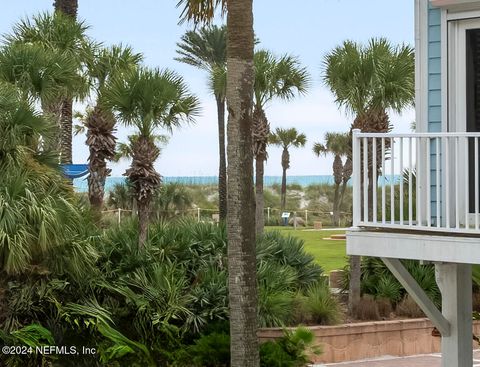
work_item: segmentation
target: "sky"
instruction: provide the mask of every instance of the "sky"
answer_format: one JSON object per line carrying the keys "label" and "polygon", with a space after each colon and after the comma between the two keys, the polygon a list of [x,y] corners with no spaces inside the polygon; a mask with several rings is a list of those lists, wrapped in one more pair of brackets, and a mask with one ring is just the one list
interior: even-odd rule
{"label": "sky", "polygon": [[[348,39],[366,43],[371,37],[385,37],[395,44],[414,44],[414,0],[408,0],[254,0],[254,29],[260,43],[258,47],[269,50],[278,55],[286,53],[297,56],[310,73],[312,82],[307,95],[288,102],[273,101],[266,108],[266,113],[272,129],[294,127],[307,135],[307,143],[305,148],[291,150],[291,166],[288,175],[318,175],[331,174],[333,157],[317,158],[312,152],[313,142],[322,142],[325,132],[347,132],[353,118],[337,108],[333,95],[322,83],[322,60],[331,49]],[[187,23],[179,25],[178,20],[181,10],[176,8],[177,0],[79,0],[79,18],[85,21],[90,27],[88,34],[93,38],[107,45],[122,43],[131,45],[135,51],[143,53],[147,66],[172,69],[183,76],[193,94],[198,96],[201,102],[202,111],[195,124],[176,129],[155,165],[157,170],[164,176],[212,176],[218,174],[218,146],[215,102],[207,87],[207,75],[202,71],[175,61],[176,45],[183,33],[194,26]],[[4,1],[0,15],[0,34],[8,33],[17,20],[43,11],[51,11],[53,0],[18,0]],[[281,152],[280,148],[268,147],[269,159],[264,170],[266,175],[281,175]],[[414,109],[408,109],[400,115],[390,114],[395,132],[407,132],[414,117]],[[86,163],[88,155],[84,134],[74,137],[74,163]],[[129,164],[128,160],[112,165],[112,176],[121,176]],[[120,126],[117,135],[120,141],[125,141],[130,131]],[[75,108],[79,110],[84,106],[76,103]],[[223,20],[219,17],[215,22],[220,25]]]}

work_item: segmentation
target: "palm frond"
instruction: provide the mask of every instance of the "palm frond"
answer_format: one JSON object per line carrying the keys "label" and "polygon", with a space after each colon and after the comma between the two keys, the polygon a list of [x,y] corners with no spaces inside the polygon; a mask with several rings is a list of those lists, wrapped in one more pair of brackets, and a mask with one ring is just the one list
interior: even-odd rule
{"label": "palm frond", "polygon": [[226,0],[179,0],[176,7],[182,8],[182,12],[180,16],[180,23],[183,23],[185,21],[191,21],[195,24],[204,23],[209,23],[213,19],[216,9],[221,7],[222,13],[226,12]]}

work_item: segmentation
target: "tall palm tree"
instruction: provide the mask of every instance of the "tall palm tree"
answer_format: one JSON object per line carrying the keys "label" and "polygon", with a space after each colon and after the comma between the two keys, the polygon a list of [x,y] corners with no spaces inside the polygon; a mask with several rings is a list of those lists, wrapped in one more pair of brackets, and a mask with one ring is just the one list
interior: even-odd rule
{"label": "tall palm tree", "polygon": [[281,128],[276,128],[275,132],[270,135],[269,139],[269,143],[282,148],[283,149],[281,162],[282,166],[282,174],[281,197],[281,210],[284,211],[286,204],[286,173],[288,168],[290,168],[290,157],[289,148],[293,147],[296,148],[304,147],[306,143],[306,138],[305,134],[299,132],[294,128],[285,129]]}
{"label": "tall palm tree", "polygon": [[253,59],[254,55],[253,0],[179,0],[179,6],[184,6],[183,17],[197,23],[212,20],[216,6],[227,12],[227,87],[226,94],[228,114],[227,135],[227,158],[228,162],[227,175],[227,218],[230,328],[231,346],[231,367],[259,367],[259,359],[257,328],[257,293],[255,227],[255,199],[253,187],[252,117],[252,111],[254,76]]}
{"label": "tall palm tree", "polygon": [[[371,40],[367,45],[361,45],[351,41],[346,41],[326,55],[324,62],[324,81],[335,96],[338,105],[345,108],[347,112],[354,115],[352,129],[359,128],[363,132],[386,132],[392,129],[387,111],[392,110],[400,112],[405,108],[412,105],[414,100],[414,53],[412,48],[406,45],[394,46],[385,38]],[[351,314],[355,313],[360,297],[360,256],[350,256],[350,263],[351,273],[350,280],[349,303],[349,310]],[[371,167],[371,161],[368,168],[369,184],[368,191],[370,205],[374,202],[371,198],[375,184],[373,180],[373,169],[378,171],[378,167]],[[373,207],[370,207],[369,214],[373,213]]]}
{"label": "tall palm tree", "polygon": [[219,212],[220,220],[224,221],[226,219],[227,207],[227,185],[225,139],[225,99],[226,87],[225,83],[217,83],[219,73],[226,70],[226,54],[227,44],[226,26],[221,26],[209,25],[194,31],[188,31],[181,37],[181,41],[177,45],[177,54],[179,55],[176,60],[193,66],[208,72],[211,81],[210,88],[215,97],[217,108],[217,116],[219,151],[219,180],[218,184],[219,198]]}
{"label": "tall palm tree", "polygon": [[58,126],[59,133],[57,139],[57,147],[61,154],[61,159],[62,163],[72,163],[72,111],[71,102],[73,98],[84,98],[88,92],[88,86],[81,74],[85,45],[88,43],[86,34],[87,26],[82,22],[78,22],[70,16],[66,15],[61,12],[55,12],[55,14],[48,14],[46,13],[35,16],[31,19],[25,19],[14,25],[12,34],[6,37],[7,43],[30,43],[38,45],[47,50],[58,53],[70,59],[76,63],[79,79],[85,82],[76,84],[74,88],[66,88],[63,95],[54,103],[47,107],[47,111],[56,122]]}
{"label": "tall palm tree", "polygon": [[[330,154],[334,155],[333,167],[333,172],[335,187],[333,206],[333,225],[338,227],[340,218],[341,203],[345,188],[349,178],[347,173],[349,168],[351,160],[347,160],[344,165],[342,158],[348,155],[350,148],[350,135],[347,133],[326,133],[324,139],[325,143],[314,143],[313,151],[317,156]],[[341,189],[342,182],[344,187]]]}
{"label": "tall palm tree", "polygon": [[114,134],[116,120],[112,111],[104,101],[105,89],[113,85],[108,83],[112,78],[119,77],[137,67],[142,59],[142,55],[134,52],[129,46],[116,45],[108,48],[93,44],[89,57],[86,57],[86,69],[96,96],[95,105],[88,109],[83,122],[87,130],[87,138],[86,143],[89,148],[89,160],[88,192],[90,203],[95,212],[99,215],[103,206],[105,181],[111,171],[107,166],[107,162],[115,157],[116,138]]}
{"label": "tall palm tree", "polygon": [[268,120],[266,116],[265,109],[267,105],[272,99],[277,98],[287,101],[295,97],[297,93],[302,94],[306,93],[310,78],[306,69],[301,66],[298,59],[289,55],[284,55],[278,58],[268,51],[264,50],[256,51],[254,58],[255,72],[254,97],[253,126],[253,142],[255,163],[256,221],[256,232],[258,237],[263,233],[264,223],[264,195],[263,191],[264,163],[267,158],[267,153],[266,149],[270,132]]}
{"label": "tall palm tree", "polygon": [[197,98],[188,92],[187,87],[182,78],[170,70],[152,70],[145,68],[140,68],[115,78],[108,82],[108,86],[104,92],[105,104],[115,112],[118,119],[127,125],[134,125],[138,132],[132,140],[132,162],[130,168],[124,173],[133,187],[138,208],[139,228],[139,248],[143,248],[147,238],[147,228],[149,220],[150,205],[155,191],[161,183],[161,178],[153,166],[161,151],[155,143],[156,130],[160,127],[170,130],[184,122],[192,122],[199,111],[199,106]]}
{"label": "tall palm tree", "polygon": [[[61,100],[61,113],[62,145],[62,156],[65,157],[65,163],[72,163],[72,137],[73,115],[73,100],[71,96],[67,96]],[[69,17],[75,21],[77,20],[78,6],[78,0],[55,0],[53,5],[56,13],[60,13]]]}

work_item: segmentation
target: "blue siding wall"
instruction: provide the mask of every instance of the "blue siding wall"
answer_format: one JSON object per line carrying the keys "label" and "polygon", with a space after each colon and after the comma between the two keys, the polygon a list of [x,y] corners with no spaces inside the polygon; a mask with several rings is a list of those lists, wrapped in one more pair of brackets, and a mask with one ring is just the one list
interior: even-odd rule
{"label": "blue siding wall", "polygon": [[428,14],[428,132],[441,132],[441,25],[440,27],[441,19],[440,9],[430,7]]}
{"label": "blue siding wall", "polygon": [[[441,14],[440,9],[429,6],[428,17],[428,132],[441,132],[442,127],[441,120],[441,29]],[[430,147],[431,159],[431,173],[430,177],[431,189],[431,208],[432,222],[435,224],[440,218],[441,208],[437,208],[436,197],[436,145],[433,141]]]}

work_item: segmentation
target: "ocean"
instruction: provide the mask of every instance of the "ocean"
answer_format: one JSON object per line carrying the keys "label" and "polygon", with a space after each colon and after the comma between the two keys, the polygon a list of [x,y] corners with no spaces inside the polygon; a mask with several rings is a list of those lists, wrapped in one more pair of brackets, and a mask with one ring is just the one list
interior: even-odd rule
{"label": "ocean", "polygon": [[[187,185],[218,185],[218,176],[181,176],[177,177],[171,176],[163,176],[163,183],[179,183]],[[333,184],[333,176],[329,175],[312,175],[310,176],[287,176],[287,184],[297,184],[303,187],[316,184]],[[88,192],[88,184],[86,178],[81,178],[79,179],[74,179],[74,186],[78,192]],[[116,184],[120,184],[125,182],[125,177],[109,177],[106,181],[105,189],[108,191]],[[265,186],[271,186],[274,184],[281,184],[282,176],[264,176],[264,182]]]}

